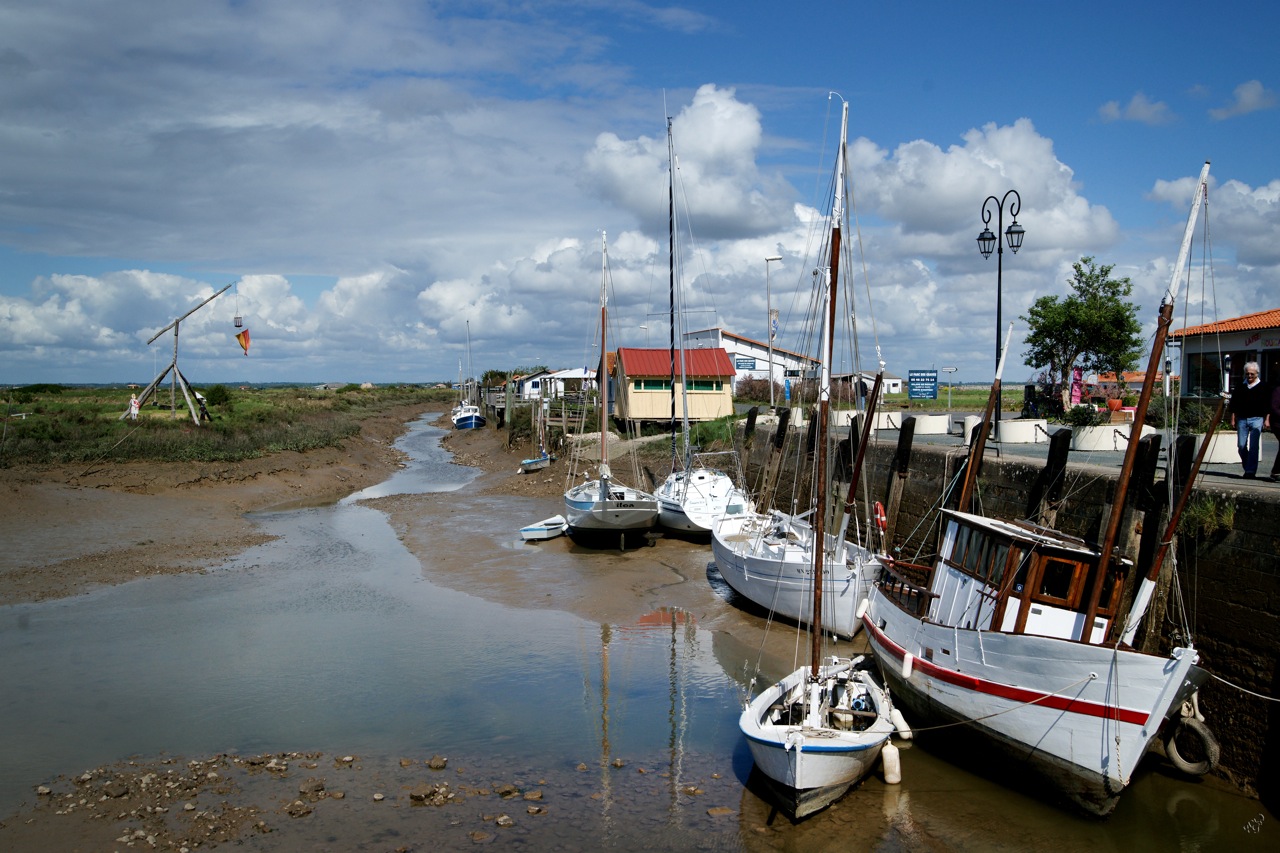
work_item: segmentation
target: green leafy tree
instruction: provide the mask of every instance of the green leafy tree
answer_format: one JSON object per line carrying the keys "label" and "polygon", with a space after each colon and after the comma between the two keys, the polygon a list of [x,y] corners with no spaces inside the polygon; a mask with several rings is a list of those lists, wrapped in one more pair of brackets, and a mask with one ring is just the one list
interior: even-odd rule
{"label": "green leafy tree", "polygon": [[488,369],[482,375],[480,381],[482,386],[486,388],[500,386],[506,383],[510,375],[508,371],[493,369]]}
{"label": "green leafy tree", "polygon": [[228,403],[231,399],[231,394],[228,388],[223,384],[216,384],[209,388],[206,395],[209,405],[218,406],[222,406]]}
{"label": "green leafy tree", "polygon": [[1026,341],[1029,348],[1024,354],[1027,364],[1036,369],[1043,369],[1052,381],[1060,384],[1064,407],[1068,404],[1071,370],[1078,366],[1087,371],[1116,372],[1118,379],[1123,371],[1135,367],[1142,353],[1142,328],[1136,317],[1138,307],[1128,300],[1134,288],[1130,278],[1112,279],[1113,265],[1098,265],[1093,257],[1087,256],[1073,264],[1074,275],[1066,281],[1073,291],[1065,297],[1045,296],[1038,298],[1023,319],[1031,329]]}

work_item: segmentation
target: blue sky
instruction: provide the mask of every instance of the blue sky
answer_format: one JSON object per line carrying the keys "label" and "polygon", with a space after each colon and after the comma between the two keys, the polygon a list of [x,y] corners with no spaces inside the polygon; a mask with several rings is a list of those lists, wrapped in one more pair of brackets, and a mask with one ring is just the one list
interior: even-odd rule
{"label": "blue sky", "polygon": [[[582,365],[589,360],[598,298],[600,231],[608,231],[618,345],[660,344],[648,326],[665,301],[665,117],[670,114],[699,257],[689,288],[700,310],[689,322],[764,339],[766,255],[783,255],[770,269],[775,306],[808,286],[807,220],[822,199],[838,113],[829,91],[849,101],[852,179],[879,342],[890,372],[957,364],[959,380],[990,380],[995,342],[995,263],[976,252],[984,197],[1018,189],[1026,244],[1004,260],[1003,315],[1016,324],[1008,383],[1028,380],[1018,319],[1038,296],[1065,292],[1072,262],[1089,254],[1133,280],[1141,318],[1150,328],[1177,251],[1196,174],[1212,160],[1209,223],[1214,268],[1192,270],[1187,323],[1280,306],[1280,60],[1275,59],[1276,4],[1247,2],[1214,14],[1192,3],[954,4],[700,2],[668,6],[634,2],[336,2],[309,0],[182,3],[0,2],[0,384],[150,381],[172,338],[145,341],[226,283],[238,286],[183,322],[180,366],[191,381],[415,381],[456,378],[470,325],[474,369]],[[249,357],[240,354],[231,320],[238,311],[254,337]]]}

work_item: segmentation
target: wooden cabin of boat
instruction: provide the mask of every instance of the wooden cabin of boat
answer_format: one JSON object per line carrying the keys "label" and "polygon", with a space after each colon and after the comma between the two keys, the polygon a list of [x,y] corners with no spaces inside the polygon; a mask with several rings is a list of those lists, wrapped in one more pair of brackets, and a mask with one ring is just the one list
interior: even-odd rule
{"label": "wooden cabin of boat", "polygon": [[[890,579],[881,585],[882,590],[901,607],[933,622],[965,629],[1045,636],[1096,644],[1105,641],[1119,611],[1125,564],[1099,578],[1099,553],[1082,539],[1026,522],[1010,522],[946,510],[940,554],[933,568],[897,562],[889,569]],[[1087,638],[1084,630],[1094,587],[1100,581],[1102,585]]]}

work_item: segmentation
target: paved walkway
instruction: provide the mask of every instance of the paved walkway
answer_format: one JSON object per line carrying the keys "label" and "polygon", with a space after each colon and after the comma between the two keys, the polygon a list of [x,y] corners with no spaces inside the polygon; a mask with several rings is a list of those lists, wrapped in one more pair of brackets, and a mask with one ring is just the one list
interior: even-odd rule
{"label": "paved walkway", "polygon": [[[1207,463],[1201,466],[1201,480],[1207,485],[1256,493],[1270,493],[1280,500],[1280,482],[1270,481],[1267,477],[1280,449],[1280,443],[1267,431],[1261,437],[1259,479],[1245,480],[1238,460],[1228,463]],[[1042,441],[1032,444],[987,441],[987,458],[1038,460],[1043,464],[1048,452],[1048,439],[1042,436]],[[1123,446],[1118,451],[1072,451],[1068,458],[1068,465],[1090,465],[1119,470],[1123,463],[1124,451]],[[913,438],[913,445],[963,446],[963,437],[959,434],[917,434]],[[899,430],[879,430],[874,438],[877,443],[897,444]],[[955,412],[950,414],[953,422],[962,422],[966,415],[981,415],[976,412]],[[1062,425],[1049,424],[1049,433],[1062,429]],[[923,412],[920,414],[946,414],[935,412]],[[1005,416],[1001,422],[1013,420]]]}

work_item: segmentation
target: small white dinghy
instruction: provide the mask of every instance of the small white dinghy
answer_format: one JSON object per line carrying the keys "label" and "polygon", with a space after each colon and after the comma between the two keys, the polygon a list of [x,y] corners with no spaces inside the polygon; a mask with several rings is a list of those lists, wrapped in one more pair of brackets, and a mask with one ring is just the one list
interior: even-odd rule
{"label": "small white dinghy", "polygon": [[552,539],[565,533],[567,525],[566,519],[561,515],[557,515],[521,528],[521,535],[524,540],[531,541]]}
{"label": "small white dinghy", "polygon": [[895,729],[889,695],[861,665],[863,656],[850,659],[830,658],[813,674],[810,667],[802,667],[758,695],[741,713],[739,725],[748,743],[756,767],[766,777],[779,805],[795,820],[825,808],[863,779],[872,769]]}
{"label": "small white dinghy", "polygon": [[540,456],[522,460],[520,467],[517,469],[517,473],[526,474],[546,469],[555,457],[544,453]]}

